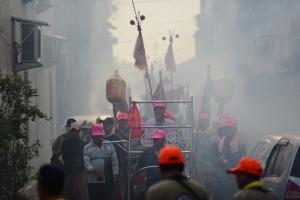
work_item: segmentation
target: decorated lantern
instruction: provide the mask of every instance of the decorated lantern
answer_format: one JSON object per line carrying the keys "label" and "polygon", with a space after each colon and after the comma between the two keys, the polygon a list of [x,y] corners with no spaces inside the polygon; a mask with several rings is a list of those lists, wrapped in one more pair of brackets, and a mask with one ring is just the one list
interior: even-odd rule
{"label": "decorated lantern", "polygon": [[106,97],[109,102],[113,104],[117,104],[123,101],[126,97],[126,83],[118,73],[118,71],[116,70],[114,75],[106,82]]}
{"label": "decorated lantern", "polygon": [[213,88],[213,93],[214,99],[219,105],[219,112],[223,112],[223,109],[224,105],[230,101],[233,95],[234,89],[234,85],[233,81],[224,76],[219,77],[214,83]]}

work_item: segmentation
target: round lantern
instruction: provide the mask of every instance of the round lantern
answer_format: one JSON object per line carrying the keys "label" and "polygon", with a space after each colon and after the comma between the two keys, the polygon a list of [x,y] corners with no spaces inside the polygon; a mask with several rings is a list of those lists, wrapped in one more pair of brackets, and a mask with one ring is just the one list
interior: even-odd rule
{"label": "round lantern", "polygon": [[126,97],[126,83],[118,73],[118,71],[115,71],[115,73],[106,83],[106,97],[109,102],[113,104],[116,104],[122,102]]}
{"label": "round lantern", "polygon": [[234,89],[234,85],[233,81],[229,79],[224,76],[223,76],[219,78],[214,82],[213,91],[213,95],[216,102],[223,105],[229,102],[231,99],[233,95]]}

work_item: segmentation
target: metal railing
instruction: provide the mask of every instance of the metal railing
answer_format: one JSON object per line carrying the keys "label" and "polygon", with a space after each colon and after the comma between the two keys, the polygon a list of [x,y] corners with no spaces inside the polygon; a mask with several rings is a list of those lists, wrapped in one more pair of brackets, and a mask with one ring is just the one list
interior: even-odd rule
{"label": "metal railing", "polygon": [[[188,154],[189,154],[189,172],[186,176],[192,177],[192,169],[193,163],[192,158],[193,142],[193,126],[194,128],[193,119],[193,97],[191,96],[189,100],[166,100],[150,101],[146,100],[138,101],[133,101],[130,96],[129,101],[129,106],[130,108],[132,103],[140,104],[159,103],[175,103],[188,104],[187,115],[188,119],[187,120],[189,123],[185,125],[181,125],[175,126],[177,125],[171,126],[149,126],[143,125],[140,127],[134,127],[137,128],[149,129],[152,128],[163,128],[184,129],[189,129],[189,136],[186,138],[182,138],[182,140],[185,140],[189,142],[189,150],[182,151],[183,153]],[[139,154],[143,152],[141,151],[132,151],[131,148],[131,135],[129,132],[129,139],[128,144],[129,142],[128,149],[128,165],[129,163],[128,172],[128,177],[132,177],[131,170],[131,154]],[[128,200],[130,199],[131,185],[131,178],[128,178]],[[134,175],[137,172],[133,172]]]}

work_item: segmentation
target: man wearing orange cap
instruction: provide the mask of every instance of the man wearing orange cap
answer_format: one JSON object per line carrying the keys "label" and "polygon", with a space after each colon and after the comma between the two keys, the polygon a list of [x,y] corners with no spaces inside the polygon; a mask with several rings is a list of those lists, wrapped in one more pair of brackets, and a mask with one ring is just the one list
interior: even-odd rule
{"label": "man wearing orange cap", "polygon": [[263,170],[260,163],[256,159],[248,157],[243,157],[238,163],[235,167],[232,168],[227,172],[235,175],[238,186],[240,190],[234,195],[233,200],[277,200],[276,196],[266,189],[265,189],[260,181],[260,177],[262,176],[262,172]]}
{"label": "man wearing orange cap", "polygon": [[[156,166],[158,167],[158,155],[161,148],[164,147],[165,143],[165,135],[166,135],[165,131],[158,129],[156,129],[152,131],[152,135],[151,136],[153,141],[153,145],[152,147],[145,150],[144,151],[138,159],[137,165],[137,169],[140,169],[146,167],[152,166]],[[159,181],[161,180],[161,177],[158,168],[149,168],[150,169],[146,169],[147,180],[146,184],[147,188]]]}
{"label": "man wearing orange cap", "polygon": [[184,169],[184,156],[180,149],[175,146],[167,145],[160,150],[159,155],[159,163],[161,174],[164,180],[154,185],[149,188],[146,194],[146,200],[208,200],[209,198],[206,191],[201,187],[197,183],[183,175]]}

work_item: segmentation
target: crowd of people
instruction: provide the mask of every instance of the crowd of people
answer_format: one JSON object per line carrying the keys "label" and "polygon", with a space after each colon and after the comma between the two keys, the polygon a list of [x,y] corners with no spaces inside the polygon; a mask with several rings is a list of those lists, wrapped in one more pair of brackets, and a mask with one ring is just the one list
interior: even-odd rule
{"label": "crowd of people", "polygon": [[[158,156],[159,167],[162,178],[162,180],[149,187],[145,196],[145,200],[209,200],[210,197],[206,190],[193,180],[184,175],[185,161],[184,155],[178,147],[170,145],[166,145],[160,149]],[[262,174],[262,168],[260,163],[253,158],[247,157],[242,157],[239,161],[236,166],[226,172],[232,174],[236,177],[236,181],[239,189],[232,197],[233,200],[276,200],[276,196],[263,187],[262,183],[259,181]],[[63,169],[50,165],[45,165],[40,168],[38,175],[38,187],[39,198],[45,200],[63,200],[63,190],[65,175]],[[89,182],[89,189],[92,189],[90,198],[95,199],[111,199],[111,197],[107,196],[111,191],[104,193],[101,183],[94,183],[92,187]],[[103,178],[103,175],[96,171],[96,178]],[[90,170],[94,171],[91,166]]]}
{"label": "crowd of people", "polygon": [[[57,138],[52,147],[52,156],[50,165],[42,166],[38,174],[38,190],[40,199],[99,200],[123,200],[127,199],[166,200],[206,200],[210,199],[219,200],[233,199],[237,200],[268,199],[277,199],[271,192],[264,188],[260,180],[262,173],[262,168],[259,162],[253,158],[246,157],[246,148],[238,138],[237,121],[227,115],[220,118],[216,125],[216,134],[209,134],[202,132],[196,134],[194,143],[197,152],[193,152],[194,163],[193,168],[194,180],[187,176],[187,159],[180,146],[167,144],[166,137],[174,124],[174,116],[171,112],[167,111],[165,103],[157,103],[153,105],[154,111],[154,117],[144,122],[147,126],[156,127],[149,129],[152,146],[143,149],[133,164],[128,158],[129,134],[128,117],[126,113],[118,112],[115,119],[111,117],[103,119],[97,119],[95,123],[90,124],[88,136],[82,134],[82,126],[72,118],[68,119],[66,123],[66,132]],[[133,196],[135,188],[128,186],[129,170],[145,172],[143,180],[144,192],[142,196]],[[198,140],[205,141],[198,144]]]}
{"label": "crowd of people", "polygon": [[124,199],[126,194],[127,182],[127,149],[125,141],[128,140],[128,115],[125,113],[118,113],[117,118],[117,129],[114,129],[115,125],[115,122],[113,118],[109,117],[103,120],[97,120],[98,123],[90,124],[90,135],[89,140],[83,140],[80,133],[81,129],[80,124],[73,118],[67,120],[66,127],[66,133],[57,138],[52,147],[52,152],[51,165],[63,169],[65,176],[63,196],[69,200],[86,199],[95,200],[100,198],[109,200]]}

